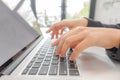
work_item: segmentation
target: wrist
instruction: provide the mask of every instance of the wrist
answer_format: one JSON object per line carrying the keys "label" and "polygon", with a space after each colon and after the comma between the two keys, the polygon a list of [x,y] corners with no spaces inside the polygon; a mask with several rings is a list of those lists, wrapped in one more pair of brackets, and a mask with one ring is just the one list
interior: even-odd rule
{"label": "wrist", "polygon": [[81,26],[87,27],[88,23],[88,19],[86,18],[81,18],[80,21]]}

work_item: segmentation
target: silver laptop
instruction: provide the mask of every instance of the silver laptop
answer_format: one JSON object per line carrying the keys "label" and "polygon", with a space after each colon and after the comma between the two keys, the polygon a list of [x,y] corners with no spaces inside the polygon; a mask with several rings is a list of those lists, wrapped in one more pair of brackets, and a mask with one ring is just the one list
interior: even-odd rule
{"label": "silver laptop", "polygon": [[[33,78],[35,79],[42,79],[46,77],[47,80],[49,77],[53,77],[59,80],[60,76],[65,78],[64,79],[74,76],[74,78],[79,79],[80,79],[80,72],[77,66],[76,61],[70,61],[68,60],[69,56],[72,51],[72,49],[68,52],[65,58],[61,58],[55,54],[56,47],[51,46],[51,39],[46,37],[43,38],[42,33],[35,16],[34,18],[34,16],[29,3],[30,3],[29,0],[25,0],[21,5],[18,10],[14,11],[10,10],[2,1],[0,1],[0,24],[2,25],[0,28],[0,38],[1,36],[0,45],[1,43],[0,50],[0,63],[1,77],[3,77],[5,75],[11,76],[16,74],[16,76],[20,75],[22,77],[32,76],[37,78]],[[27,10],[24,10],[24,7],[28,7]]]}

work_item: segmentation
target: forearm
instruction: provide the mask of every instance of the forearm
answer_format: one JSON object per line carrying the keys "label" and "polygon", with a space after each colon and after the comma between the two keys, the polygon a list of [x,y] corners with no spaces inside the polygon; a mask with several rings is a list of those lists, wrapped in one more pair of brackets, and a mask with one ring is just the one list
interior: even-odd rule
{"label": "forearm", "polygon": [[82,19],[75,21],[78,23],[76,24],[80,24],[77,26],[82,26],[87,27],[88,25],[89,20],[85,18],[80,18]]}
{"label": "forearm", "polygon": [[[88,20],[88,22],[87,26],[90,27],[100,27],[111,28],[120,29],[120,24],[115,25],[111,24],[104,24],[98,21],[95,21],[91,19],[86,18],[84,18]],[[118,46],[116,47],[114,47],[110,49],[106,49],[106,51],[108,55],[109,56],[113,59],[118,60],[120,61],[120,38],[117,39],[119,39]],[[115,36],[116,36],[116,35],[115,34]]]}

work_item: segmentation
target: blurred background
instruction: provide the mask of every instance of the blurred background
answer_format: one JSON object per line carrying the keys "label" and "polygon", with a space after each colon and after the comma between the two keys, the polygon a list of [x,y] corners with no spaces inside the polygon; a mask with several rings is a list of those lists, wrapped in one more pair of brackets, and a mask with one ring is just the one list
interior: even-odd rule
{"label": "blurred background", "polygon": [[[6,3],[11,10],[18,10],[19,13],[22,14],[23,18],[27,17],[28,14],[30,14],[31,10],[30,8],[29,10],[30,6],[28,9],[28,5],[30,5],[32,8],[34,16],[35,15],[39,22],[40,27],[49,27],[54,23],[59,21],[63,19],[78,19],[82,17],[89,17],[90,7],[90,0],[4,0],[2,1]],[[19,8],[20,3],[21,3],[21,5],[23,1],[25,5],[24,6],[21,10],[16,9]],[[17,5],[18,7],[15,6]],[[28,19],[27,20],[28,22]]]}

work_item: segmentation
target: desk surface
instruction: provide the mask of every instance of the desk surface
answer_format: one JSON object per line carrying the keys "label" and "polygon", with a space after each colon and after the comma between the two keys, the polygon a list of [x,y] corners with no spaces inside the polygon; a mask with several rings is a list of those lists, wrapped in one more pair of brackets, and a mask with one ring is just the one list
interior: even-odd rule
{"label": "desk surface", "polygon": [[120,64],[119,62],[115,62],[113,61],[108,57],[104,48],[96,47],[91,47],[87,49],[82,52],[78,58],[79,59],[78,62],[80,70],[84,78],[92,80],[120,80]]}

